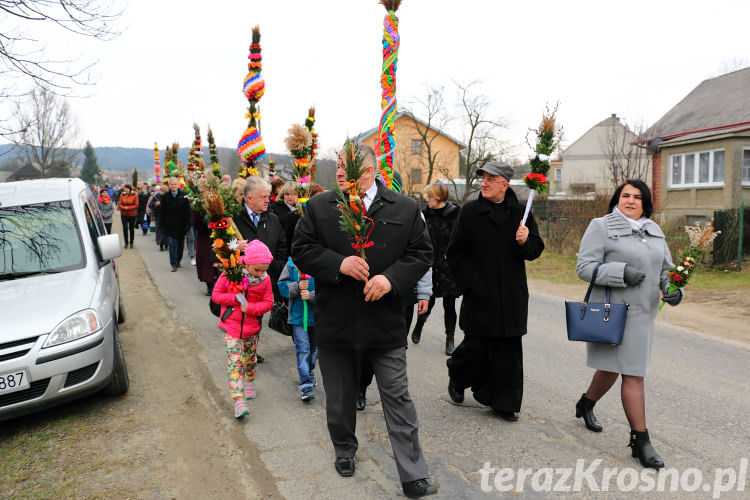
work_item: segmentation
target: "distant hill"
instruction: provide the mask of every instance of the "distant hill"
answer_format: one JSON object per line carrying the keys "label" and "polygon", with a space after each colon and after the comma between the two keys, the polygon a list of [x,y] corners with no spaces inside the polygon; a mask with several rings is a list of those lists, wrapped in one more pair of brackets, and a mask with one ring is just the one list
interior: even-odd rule
{"label": "distant hill", "polygon": [[[103,147],[93,147],[100,169],[104,171],[120,171],[131,172],[135,166],[141,175],[148,173],[153,175],[154,162],[153,149],[143,148]],[[289,154],[282,154],[268,153],[261,161],[261,173],[267,172],[269,157],[275,158],[277,172],[287,179],[291,178],[293,160]],[[333,186],[335,170],[335,162],[331,160],[317,159],[318,170],[315,180],[328,188]],[[239,162],[234,148],[217,148],[217,153],[224,172],[235,177]],[[4,160],[9,160],[15,157],[12,144],[0,144],[0,168]],[[187,163],[189,148],[181,148],[177,156],[183,163]],[[164,149],[160,149],[160,156],[161,169],[164,167]],[[203,150],[204,159],[208,160],[208,147]],[[79,166],[83,161],[83,155],[81,150],[78,160]]]}

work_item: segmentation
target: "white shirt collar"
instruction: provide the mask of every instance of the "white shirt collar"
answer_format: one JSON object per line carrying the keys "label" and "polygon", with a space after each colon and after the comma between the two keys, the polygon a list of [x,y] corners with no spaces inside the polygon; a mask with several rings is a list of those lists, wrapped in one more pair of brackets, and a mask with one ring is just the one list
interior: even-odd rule
{"label": "white shirt collar", "polygon": [[365,205],[365,209],[368,211],[377,194],[377,181],[372,184],[372,185],[365,193],[363,201]]}
{"label": "white shirt collar", "polygon": [[252,214],[256,213],[259,217],[260,215],[260,214],[253,211],[246,205],[245,206],[247,212],[251,217],[252,219]]}

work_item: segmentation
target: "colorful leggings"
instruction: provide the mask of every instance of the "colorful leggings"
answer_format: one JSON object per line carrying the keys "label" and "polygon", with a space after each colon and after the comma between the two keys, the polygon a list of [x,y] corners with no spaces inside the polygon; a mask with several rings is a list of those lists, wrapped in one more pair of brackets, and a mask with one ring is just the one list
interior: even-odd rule
{"label": "colorful leggings", "polygon": [[225,338],[228,356],[228,367],[229,385],[233,400],[244,400],[244,394],[243,392],[245,384],[254,381],[256,362],[256,345],[258,336],[256,335],[241,339],[231,337],[225,334]]}

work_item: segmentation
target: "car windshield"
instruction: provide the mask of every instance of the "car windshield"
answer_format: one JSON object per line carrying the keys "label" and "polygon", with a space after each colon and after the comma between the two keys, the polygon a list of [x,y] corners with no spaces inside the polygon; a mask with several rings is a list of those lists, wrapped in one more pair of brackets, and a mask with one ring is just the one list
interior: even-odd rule
{"label": "car windshield", "polygon": [[15,279],[33,275],[59,272],[82,268],[85,264],[83,249],[70,201],[58,201],[45,203],[7,207],[0,207],[0,280]]}

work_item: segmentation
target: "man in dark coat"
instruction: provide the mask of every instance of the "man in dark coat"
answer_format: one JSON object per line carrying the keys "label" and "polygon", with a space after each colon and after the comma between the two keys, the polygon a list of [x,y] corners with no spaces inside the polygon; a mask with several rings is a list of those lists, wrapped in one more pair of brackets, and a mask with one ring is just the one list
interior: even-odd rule
{"label": "man in dark coat", "polygon": [[[375,244],[365,249],[366,260],[356,256],[350,238],[339,228],[338,192],[328,191],[309,199],[305,214],[297,224],[292,247],[292,258],[301,272],[313,275],[316,281],[316,341],[327,399],[326,406],[328,429],[336,453],[335,468],[343,477],[354,474],[354,457],[359,445],[355,433],[359,370],[362,356],[369,360],[375,373],[389,435],[402,487],[407,496],[422,496],[436,492],[436,487],[428,482],[428,470],[418,439],[418,424],[416,410],[409,394],[406,373],[406,328],[404,322],[402,298],[408,295],[428,268],[432,260],[430,240],[417,205],[413,200],[389,190],[375,180],[375,157],[371,147],[356,145],[364,157],[359,185],[367,216],[374,221],[370,239]],[[346,181],[346,170],[340,157],[336,177],[338,182]]]}
{"label": "man in dark coat", "polygon": [[449,370],[449,395],[454,402],[462,403],[464,388],[471,387],[476,400],[482,404],[490,406],[506,420],[513,421],[518,419],[523,393],[523,366],[521,337],[527,333],[528,292],[524,260],[533,260],[540,256],[544,248],[534,217],[530,214],[525,226],[521,224],[524,207],[520,205],[509,183],[513,173],[512,167],[496,162],[490,162],[476,172],[482,176],[481,193],[478,199],[467,203],[461,209],[447,253],[448,260],[454,275],[464,293],[460,313],[459,324],[465,335],[463,342],[455,350],[447,362]]}
{"label": "man in dark coat", "polygon": [[268,272],[272,280],[275,298],[279,300],[277,281],[283,268],[286,264],[288,255],[285,233],[279,218],[268,210],[270,185],[267,181],[256,176],[249,176],[246,180],[243,197],[244,201],[244,209],[232,219],[240,231],[242,238],[239,244],[241,252],[250,241],[257,239],[264,243],[269,249],[274,259],[269,267]]}
{"label": "man in dark coat", "polygon": [[163,194],[159,208],[159,220],[158,224],[161,229],[163,236],[167,236],[167,243],[169,251],[169,256],[172,272],[177,271],[183,256],[185,239],[189,226],[191,213],[190,202],[183,192],[179,190],[179,183],[178,179],[171,176],[168,182],[169,191]]}

